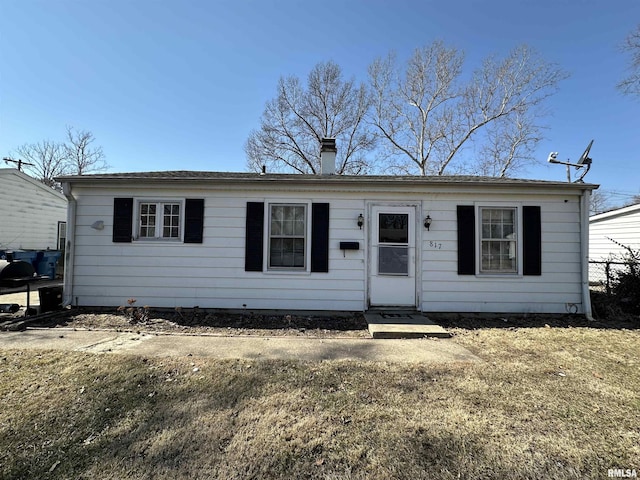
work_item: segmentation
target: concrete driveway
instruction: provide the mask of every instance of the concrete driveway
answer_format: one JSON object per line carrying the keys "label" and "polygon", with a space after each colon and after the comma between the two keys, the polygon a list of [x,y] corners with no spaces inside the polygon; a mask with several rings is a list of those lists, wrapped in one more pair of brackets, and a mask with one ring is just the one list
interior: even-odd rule
{"label": "concrete driveway", "polygon": [[148,356],[185,356],[189,355],[225,359],[278,359],[311,361],[334,360],[349,360],[381,362],[426,363],[477,362],[482,360],[450,339],[370,339],[364,338],[342,339],[326,339],[287,337],[187,335],[173,335],[89,330],[85,331],[60,328],[33,329],[17,332],[0,332],[0,349],[49,349],[79,351],[95,353],[115,353]]}
{"label": "concrete driveway", "polygon": [[[24,308],[27,304],[27,292],[8,293],[0,295],[0,304],[17,304]],[[40,301],[39,297],[39,293],[37,289],[31,291],[29,297],[31,307],[39,305]]]}

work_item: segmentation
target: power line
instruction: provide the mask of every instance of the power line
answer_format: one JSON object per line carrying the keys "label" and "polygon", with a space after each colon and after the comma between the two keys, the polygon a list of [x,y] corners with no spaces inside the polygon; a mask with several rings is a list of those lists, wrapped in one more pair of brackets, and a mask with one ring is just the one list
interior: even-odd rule
{"label": "power line", "polygon": [[600,190],[600,192],[604,195],[612,197],[616,197],[623,198],[629,197],[640,196],[640,191],[638,192],[629,192],[613,190]]}

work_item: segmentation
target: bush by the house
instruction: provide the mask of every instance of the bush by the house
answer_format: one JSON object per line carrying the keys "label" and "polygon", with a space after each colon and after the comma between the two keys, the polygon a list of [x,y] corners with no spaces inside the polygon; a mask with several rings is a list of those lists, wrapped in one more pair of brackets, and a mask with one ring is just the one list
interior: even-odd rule
{"label": "bush by the house", "polygon": [[615,275],[612,287],[612,293],[623,312],[634,314],[640,314],[640,250],[634,250],[629,247],[628,253],[625,257],[626,268]]}

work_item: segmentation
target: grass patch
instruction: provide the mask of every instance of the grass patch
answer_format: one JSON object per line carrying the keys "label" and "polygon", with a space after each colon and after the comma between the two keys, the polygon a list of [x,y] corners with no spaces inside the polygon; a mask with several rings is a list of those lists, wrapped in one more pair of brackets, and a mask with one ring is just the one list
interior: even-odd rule
{"label": "grass patch", "polygon": [[636,331],[615,330],[534,328],[509,330],[505,329],[455,330],[455,340],[486,360],[484,364],[410,365],[345,362],[229,361],[189,357],[147,359],[135,356],[5,350],[0,353],[0,478],[160,479],[187,478],[309,478],[327,479],[512,478],[606,478],[608,468],[640,468],[640,410],[637,350],[640,334]]}

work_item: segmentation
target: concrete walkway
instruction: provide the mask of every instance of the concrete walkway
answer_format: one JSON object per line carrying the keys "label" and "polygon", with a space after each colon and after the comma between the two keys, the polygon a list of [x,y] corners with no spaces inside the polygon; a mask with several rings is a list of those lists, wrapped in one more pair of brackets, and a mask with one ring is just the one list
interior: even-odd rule
{"label": "concrete walkway", "polygon": [[[0,295],[0,304],[17,304],[24,308],[27,304],[27,291],[21,292],[4,294]],[[30,302],[30,306],[38,306],[40,302],[38,289],[32,289],[29,296]]]}
{"label": "concrete walkway", "polygon": [[158,335],[149,333],[131,333],[110,331],[76,330],[61,328],[45,328],[14,332],[0,332],[0,349],[50,349],[80,351],[95,353],[117,353],[147,356],[185,356],[189,355],[225,359],[277,359],[319,361],[324,360],[350,360],[380,362],[429,363],[462,362],[476,362],[482,360],[450,339],[422,339],[384,340],[355,338],[351,339],[320,339],[295,337],[221,336]]}
{"label": "concrete walkway", "polygon": [[368,324],[368,329],[372,337],[376,339],[411,338],[423,338],[428,337],[449,338],[450,334],[443,328],[430,320],[426,315],[416,311],[370,310],[364,313],[364,317]]}

